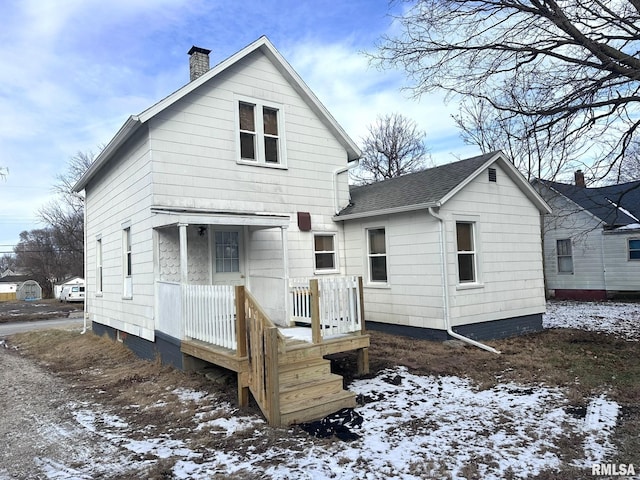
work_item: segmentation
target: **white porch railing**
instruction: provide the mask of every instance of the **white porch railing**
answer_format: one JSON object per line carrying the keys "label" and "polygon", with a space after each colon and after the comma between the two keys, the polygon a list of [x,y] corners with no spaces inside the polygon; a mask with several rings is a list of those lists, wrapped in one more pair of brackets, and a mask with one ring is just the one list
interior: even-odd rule
{"label": "white porch railing", "polygon": [[[321,277],[316,279],[318,286],[320,333],[322,337],[338,334],[362,331],[362,309],[360,300],[361,290],[360,278],[356,276],[341,276],[339,277]],[[293,322],[308,324],[312,324],[312,312],[313,308],[311,279],[307,278],[299,278],[297,279],[290,279],[289,286],[292,304],[292,313],[291,318]]]}
{"label": "white porch railing", "polygon": [[182,297],[184,325],[184,336],[221,346],[235,351],[237,347],[236,330],[236,319],[234,286],[228,285],[186,285],[182,284]]}

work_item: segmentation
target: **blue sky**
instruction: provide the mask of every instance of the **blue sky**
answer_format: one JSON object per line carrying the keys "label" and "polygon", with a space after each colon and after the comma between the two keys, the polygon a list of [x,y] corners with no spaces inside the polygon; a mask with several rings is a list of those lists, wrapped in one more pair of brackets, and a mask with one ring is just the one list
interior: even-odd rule
{"label": "blue sky", "polygon": [[[269,38],[358,145],[377,115],[399,112],[416,121],[427,134],[426,140],[435,162],[443,163],[478,153],[476,149],[463,144],[450,116],[456,106],[444,104],[442,96],[423,97],[418,102],[401,89],[407,84],[402,72],[382,71],[370,67],[362,51],[373,51],[381,36],[394,30],[387,0],[356,0],[341,2],[333,0],[296,1],[174,0],[13,0],[0,2],[0,166],[9,167],[9,175],[0,185],[0,252],[11,251],[21,231],[41,227],[36,212],[52,198],[51,191],[56,175],[65,171],[67,160],[77,152],[98,151],[115,133],[129,115],[136,114],[188,82],[188,49],[193,45],[211,49],[212,66],[265,34]],[[396,5],[391,13],[398,13],[402,5]]]}

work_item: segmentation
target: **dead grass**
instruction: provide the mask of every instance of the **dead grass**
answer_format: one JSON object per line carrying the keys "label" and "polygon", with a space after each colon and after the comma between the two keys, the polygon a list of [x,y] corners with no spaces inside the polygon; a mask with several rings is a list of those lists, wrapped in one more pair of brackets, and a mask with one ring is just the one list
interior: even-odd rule
{"label": "dead grass", "polygon": [[4,323],[43,320],[57,318],[63,318],[68,317],[71,312],[81,312],[84,308],[83,303],[63,303],[55,299],[45,299],[37,301],[23,301],[13,300],[0,302],[0,324]]}
{"label": "dead grass", "polygon": [[[248,428],[229,437],[210,428],[195,429],[198,419],[211,419],[233,415],[218,407],[222,403],[235,404],[236,385],[217,385],[200,375],[184,373],[154,362],[140,360],[122,345],[109,339],[58,330],[50,330],[14,335],[10,340],[20,353],[30,357],[70,382],[87,399],[111,407],[142,435],[170,434],[174,438],[182,439],[194,450],[215,458],[217,450],[257,456],[276,446],[301,451],[312,443],[320,448],[325,440],[310,439],[299,429]],[[441,343],[371,332],[371,376],[388,367],[404,365],[413,373],[423,375],[455,375],[471,378],[482,388],[489,388],[501,382],[510,381],[534,387],[540,384],[564,388],[572,405],[583,408],[592,396],[604,392],[622,406],[619,422],[613,439],[618,449],[618,455],[612,462],[637,464],[640,441],[637,434],[640,429],[640,342],[626,342],[609,335],[573,330],[549,330],[545,332],[489,343],[504,353],[495,355],[473,347],[454,349]],[[356,354],[341,354],[333,357],[333,369],[349,382],[356,369]],[[557,445],[557,454],[568,461],[579,455],[580,439],[569,436]],[[169,478],[173,460],[167,459],[154,462],[147,473],[149,479]],[[567,467],[557,471],[544,472],[536,477],[541,480],[555,478],[578,479],[585,470]],[[207,402],[181,401],[173,391],[179,387],[208,393]],[[492,459],[470,459],[463,473],[466,478],[477,478],[479,465]],[[428,418],[409,426],[409,430],[419,431],[430,428]],[[243,413],[261,415],[255,405]],[[212,472],[212,478],[231,478]],[[432,471],[438,466],[421,466]],[[420,461],[416,460],[416,469],[420,468]]]}

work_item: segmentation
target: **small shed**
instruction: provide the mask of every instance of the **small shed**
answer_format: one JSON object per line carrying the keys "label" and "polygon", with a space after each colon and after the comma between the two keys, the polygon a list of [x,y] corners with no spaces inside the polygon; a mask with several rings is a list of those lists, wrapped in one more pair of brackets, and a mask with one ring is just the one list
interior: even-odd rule
{"label": "small shed", "polygon": [[11,273],[0,277],[0,301],[5,301],[16,300],[17,291],[20,285],[24,282],[30,279],[29,276],[23,275],[15,275]]}
{"label": "small shed", "polygon": [[24,300],[29,301],[38,300],[42,299],[42,289],[40,285],[34,280],[27,280],[17,287],[16,298],[19,300]]}
{"label": "small shed", "polygon": [[54,286],[54,296],[56,299],[60,299],[61,294],[64,287],[69,286],[84,286],[85,282],[84,278],[80,277],[73,277],[66,279],[59,283]]}

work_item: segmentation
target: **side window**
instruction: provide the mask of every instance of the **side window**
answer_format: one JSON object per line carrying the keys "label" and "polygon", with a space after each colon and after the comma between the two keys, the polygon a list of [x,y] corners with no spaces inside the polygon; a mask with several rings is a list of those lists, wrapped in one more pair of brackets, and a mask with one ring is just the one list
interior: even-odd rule
{"label": "side window", "polygon": [[123,296],[126,298],[132,298],[132,254],[131,231],[130,227],[123,229]]}
{"label": "side window", "polygon": [[474,228],[474,223],[466,222],[456,222],[457,255],[458,265],[458,277],[459,283],[473,283],[477,281],[476,254]]}
{"label": "side window", "polygon": [[314,267],[315,271],[335,271],[337,268],[336,255],[336,251],[335,247],[336,243],[336,234],[314,234]]}
{"label": "side window", "polygon": [[571,239],[560,239],[556,241],[557,260],[558,274],[573,274],[572,247]]}
{"label": "side window", "polygon": [[367,230],[367,249],[369,272],[369,281],[373,283],[377,282],[386,283],[388,279],[387,273],[386,235],[385,228],[374,228]]}

